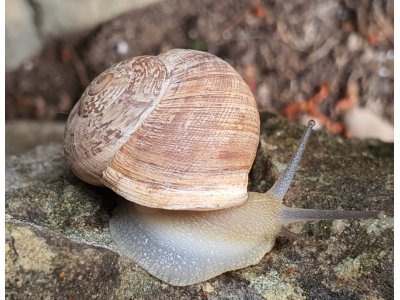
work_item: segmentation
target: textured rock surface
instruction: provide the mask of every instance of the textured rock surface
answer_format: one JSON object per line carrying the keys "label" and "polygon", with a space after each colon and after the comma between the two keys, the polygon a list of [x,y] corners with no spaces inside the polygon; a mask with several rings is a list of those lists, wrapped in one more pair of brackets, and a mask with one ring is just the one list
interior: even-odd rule
{"label": "textured rock surface", "polygon": [[[299,169],[284,201],[287,206],[308,208],[327,209],[385,210],[390,217],[383,222],[374,220],[354,221],[348,220],[312,222],[292,225],[290,229],[300,235],[296,241],[278,237],[275,247],[257,265],[221,275],[208,281],[186,287],[172,287],[154,278],[131,261],[120,257],[110,237],[108,226],[109,217],[115,204],[115,194],[104,188],[93,187],[80,181],[69,169],[64,160],[61,145],[44,146],[19,157],[11,156],[6,161],[6,295],[11,299],[122,299],[203,299],[250,299],[393,299],[393,188],[393,145],[372,141],[347,140],[340,137],[332,137],[320,132],[313,132]],[[280,117],[263,114],[259,150],[250,177],[249,189],[262,192],[269,188],[287,163],[301,136],[303,127]]]}
{"label": "textured rock surface", "polygon": [[63,138],[65,126],[65,122],[53,122],[29,120],[24,120],[13,120],[5,123],[5,151],[6,157],[13,155],[19,155],[34,149],[39,145],[44,146],[53,143],[63,143]]}

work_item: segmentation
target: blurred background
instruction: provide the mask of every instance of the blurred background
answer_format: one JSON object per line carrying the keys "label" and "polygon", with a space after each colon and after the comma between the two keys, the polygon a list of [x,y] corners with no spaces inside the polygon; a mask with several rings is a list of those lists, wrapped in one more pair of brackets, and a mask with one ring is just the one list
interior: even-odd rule
{"label": "blurred background", "polygon": [[70,111],[91,81],[99,74],[116,62],[138,55],[156,55],[174,48],[186,48],[210,52],[227,61],[246,81],[254,95],[260,112],[266,111],[282,115],[305,124],[312,116],[317,122],[317,129],[352,138],[373,138],[393,143],[394,103],[394,0],[293,0],[289,1],[257,0],[149,0],[68,0],[6,0],[5,26],[6,54],[5,106],[6,126],[6,156],[22,153],[38,145],[62,141],[64,125]]}

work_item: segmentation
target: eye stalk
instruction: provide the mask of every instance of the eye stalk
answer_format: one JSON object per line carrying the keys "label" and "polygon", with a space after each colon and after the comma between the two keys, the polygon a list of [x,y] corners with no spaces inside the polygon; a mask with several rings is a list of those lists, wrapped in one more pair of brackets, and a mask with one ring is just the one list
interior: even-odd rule
{"label": "eye stalk", "polygon": [[[308,221],[313,220],[351,219],[367,219],[371,218],[383,220],[387,217],[386,213],[382,211],[337,211],[313,210],[297,208],[289,208],[282,205],[278,218],[279,225],[283,225],[291,223]],[[288,189],[300,161],[313,127],[315,126],[315,120],[309,120],[307,129],[305,131],[302,137],[299,145],[292,157],[287,167],[276,183],[274,185],[267,193],[273,196],[277,201],[282,201]]]}
{"label": "eye stalk", "polygon": [[381,211],[344,211],[322,210],[305,209],[297,208],[290,208],[284,207],[280,212],[278,219],[280,225],[283,225],[292,223],[309,221],[314,220],[324,220],[347,219],[375,219],[384,220],[387,216],[385,212]]}
{"label": "eye stalk", "polygon": [[267,192],[273,196],[278,200],[282,201],[289,187],[295,172],[301,159],[303,153],[312,130],[315,125],[316,124],[314,120],[309,120],[307,128],[302,137],[299,145],[292,157],[285,171],[271,189]]}

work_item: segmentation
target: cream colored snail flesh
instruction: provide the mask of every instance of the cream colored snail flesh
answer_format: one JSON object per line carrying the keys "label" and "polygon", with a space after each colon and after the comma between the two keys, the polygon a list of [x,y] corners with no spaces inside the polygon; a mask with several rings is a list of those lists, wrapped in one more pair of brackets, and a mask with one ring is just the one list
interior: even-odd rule
{"label": "cream colored snail flesh", "polygon": [[273,246],[278,235],[287,233],[282,225],[294,222],[325,219],[386,218],[385,212],[332,211],[310,210],[285,207],[282,203],[315,122],[310,122],[287,168],[272,188],[266,194],[247,192],[247,177],[257,150],[259,131],[259,117],[254,99],[248,87],[236,72],[225,62],[210,54],[189,50],[172,50],[156,57],[146,56],[126,60],[111,67],[93,81],[71,113],[65,130],[65,156],[75,174],[88,183],[107,186],[122,196],[110,220],[111,235],[121,254],[131,258],[154,276],[172,285],[183,286],[200,282],[226,272],[257,264]]}

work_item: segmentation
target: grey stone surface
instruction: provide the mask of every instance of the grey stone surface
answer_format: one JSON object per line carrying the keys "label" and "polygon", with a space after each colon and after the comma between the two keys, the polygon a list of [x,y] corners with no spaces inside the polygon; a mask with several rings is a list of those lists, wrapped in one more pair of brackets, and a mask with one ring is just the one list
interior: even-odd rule
{"label": "grey stone surface", "polygon": [[119,15],[136,8],[141,8],[162,0],[87,0],[83,1],[79,0],[6,0],[5,5],[6,12],[5,16],[6,58],[6,71],[12,71],[18,68],[23,62],[39,52],[42,48],[42,43],[48,38],[55,37],[92,28]]}
{"label": "grey stone surface", "polygon": [[63,141],[63,135],[65,126],[65,122],[54,122],[30,120],[13,120],[5,123],[5,151],[6,157],[13,155],[19,155],[31,150],[40,145],[44,146],[53,143],[61,144]]}
{"label": "grey stone surface", "polygon": [[87,0],[83,1],[79,0],[71,0],[67,1],[59,0],[33,0],[40,9],[42,17],[42,29],[44,33],[54,36],[58,36],[63,34],[91,28],[116,16],[135,8],[144,7],[153,3],[159,2],[161,0],[115,0],[111,1],[107,0]]}
{"label": "grey stone surface", "polygon": [[[226,273],[205,282],[186,287],[174,287],[157,280],[131,261],[120,256],[109,234],[108,222],[115,203],[115,194],[105,188],[93,187],[79,180],[69,169],[64,160],[61,145],[42,146],[21,156],[11,156],[6,161],[6,296],[12,299],[123,299],[269,299],[393,299],[393,201],[394,197],[393,164],[393,145],[375,141],[348,140],[341,137],[331,137],[321,132],[313,132],[299,168],[284,200],[286,206],[323,209],[385,210],[389,216],[386,221],[368,220],[358,220],[321,221],[290,225],[289,229],[299,234],[296,242],[279,236],[274,247],[257,265]],[[269,189],[290,158],[302,134],[303,127],[283,118],[263,113],[259,150],[250,175],[249,190],[263,192]]]}
{"label": "grey stone surface", "polygon": [[31,7],[26,0],[6,0],[5,3],[5,65],[6,71],[11,71],[17,69],[24,60],[39,52],[42,46],[41,41],[36,30],[34,19],[34,13]]}

